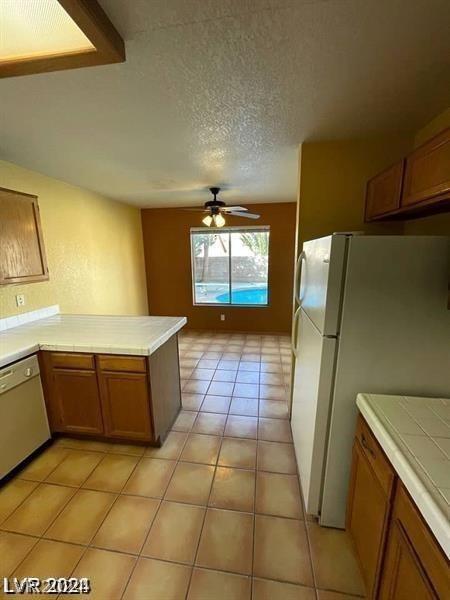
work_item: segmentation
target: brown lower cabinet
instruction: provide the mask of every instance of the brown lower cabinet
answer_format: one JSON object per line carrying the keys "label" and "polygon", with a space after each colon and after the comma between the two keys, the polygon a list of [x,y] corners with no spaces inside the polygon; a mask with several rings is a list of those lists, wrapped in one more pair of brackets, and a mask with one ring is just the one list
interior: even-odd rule
{"label": "brown lower cabinet", "polygon": [[178,361],[178,343],[175,335],[149,357],[41,351],[39,356],[45,398],[50,425],[52,432],[75,434],[121,441],[142,442],[158,445],[162,442],[181,408],[181,398]]}
{"label": "brown lower cabinet", "polygon": [[354,442],[352,470],[347,512],[347,528],[353,541],[366,585],[367,597],[385,600],[416,600],[449,597],[448,561],[417,508],[404,487],[364,419],[359,415]]}
{"label": "brown lower cabinet", "polygon": [[416,508],[412,505],[406,508],[412,518],[411,528],[404,525],[403,520],[404,503],[411,503],[403,487],[400,487],[396,501],[386,549],[384,569],[380,587],[380,598],[387,599],[421,599],[444,598],[444,596],[438,596],[431,576],[427,575],[427,571],[422,562],[426,555],[419,556],[420,549],[414,549],[414,537],[423,527],[415,512]]}
{"label": "brown lower cabinet", "polygon": [[152,438],[151,412],[149,408],[149,388],[146,374],[138,373],[128,373],[101,371],[99,377],[101,402],[104,419],[104,425],[105,435],[112,438],[125,438],[131,440],[141,440],[146,441]]}
{"label": "brown lower cabinet", "polygon": [[[381,550],[384,546],[390,512],[393,489],[392,482],[388,489],[382,485],[376,471],[371,464],[371,460],[383,461],[384,457],[363,430],[363,423],[359,422],[353,450],[352,472],[347,517],[347,528],[350,532],[359,558],[368,597],[375,597],[377,585],[381,568],[382,554]],[[362,436],[365,446],[360,441]]]}
{"label": "brown lower cabinet", "polygon": [[52,374],[52,411],[54,415],[55,429],[70,433],[87,434],[102,434],[104,430],[101,410],[99,400],[97,377],[95,371],[87,371],[55,368]]}

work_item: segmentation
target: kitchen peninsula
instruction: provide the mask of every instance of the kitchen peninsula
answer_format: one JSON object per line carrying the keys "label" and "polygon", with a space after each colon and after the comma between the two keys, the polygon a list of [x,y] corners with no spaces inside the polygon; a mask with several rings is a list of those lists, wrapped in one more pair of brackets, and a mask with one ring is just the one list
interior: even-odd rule
{"label": "kitchen peninsula", "polygon": [[65,315],[59,314],[57,306],[1,321],[0,342],[0,367],[13,366],[15,361],[32,354],[38,354],[43,390],[51,432],[106,439],[160,445],[180,410],[181,402],[177,333],[186,323],[186,317],[172,317]]}

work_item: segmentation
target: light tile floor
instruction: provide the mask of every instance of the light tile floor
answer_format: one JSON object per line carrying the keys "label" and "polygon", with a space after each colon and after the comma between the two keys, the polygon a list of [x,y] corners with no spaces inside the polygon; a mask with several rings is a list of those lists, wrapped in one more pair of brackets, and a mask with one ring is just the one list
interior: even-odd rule
{"label": "light tile floor", "polygon": [[183,408],[162,448],[59,439],[0,490],[0,576],[22,577],[29,576],[90,577],[93,590],[89,597],[103,599],[184,600],[343,600],[365,594],[361,578],[346,532],[321,528],[310,518],[305,518],[300,495],[287,410],[287,391],[290,380],[290,345],[287,337],[186,331],[180,339]]}

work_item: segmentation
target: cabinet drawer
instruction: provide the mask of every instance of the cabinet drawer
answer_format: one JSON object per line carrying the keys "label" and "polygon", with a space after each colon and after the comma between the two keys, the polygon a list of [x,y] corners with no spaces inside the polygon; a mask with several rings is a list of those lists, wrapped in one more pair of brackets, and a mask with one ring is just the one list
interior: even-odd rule
{"label": "cabinet drawer", "polygon": [[115,355],[99,355],[98,360],[99,368],[103,371],[112,371],[127,372],[146,373],[146,357]]}
{"label": "cabinet drawer", "polygon": [[51,355],[52,366],[56,368],[75,369],[83,369],[94,370],[95,366],[94,355],[90,354],[56,352],[52,352]]}
{"label": "cabinet drawer", "polygon": [[359,415],[356,430],[356,438],[359,442],[363,452],[374,472],[385,493],[389,496],[392,490],[395,474],[388,460],[385,456],[383,451],[373,434],[361,415]]}

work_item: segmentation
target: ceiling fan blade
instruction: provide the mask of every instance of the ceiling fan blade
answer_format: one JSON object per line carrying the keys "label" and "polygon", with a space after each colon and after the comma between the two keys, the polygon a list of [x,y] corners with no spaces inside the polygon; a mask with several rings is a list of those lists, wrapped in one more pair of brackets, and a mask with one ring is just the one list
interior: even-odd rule
{"label": "ceiling fan blade", "polygon": [[261,215],[252,213],[244,212],[231,211],[226,213],[227,215],[236,216],[253,219],[259,219]]}
{"label": "ceiling fan blade", "polygon": [[184,211],[205,212],[211,212],[208,210],[206,210],[202,208],[182,208],[180,209]]}
{"label": "ceiling fan blade", "polygon": [[243,212],[248,210],[247,208],[239,206],[224,206],[226,207],[222,207],[222,210],[226,212],[235,211]]}

